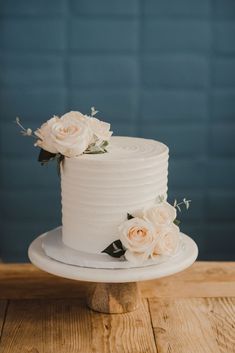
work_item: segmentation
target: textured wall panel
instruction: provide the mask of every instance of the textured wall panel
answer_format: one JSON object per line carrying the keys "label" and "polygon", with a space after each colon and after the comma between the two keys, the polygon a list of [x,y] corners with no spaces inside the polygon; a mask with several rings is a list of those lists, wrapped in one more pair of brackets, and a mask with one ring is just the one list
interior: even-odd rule
{"label": "textured wall panel", "polygon": [[55,114],[60,115],[69,110],[79,110],[88,113],[93,105],[100,111],[100,117],[111,122],[115,135],[141,136],[161,140],[170,146],[169,197],[171,201],[185,197],[192,199],[192,206],[190,210],[179,215],[182,221],[182,230],[192,236],[198,243],[202,259],[234,259],[235,220],[234,216],[235,182],[235,127],[235,2],[231,0],[118,0],[39,0],[7,0],[0,3],[0,215],[1,228],[0,245],[0,257],[9,261],[27,260],[27,247],[35,236],[61,223],[60,208],[60,185],[55,166],[42,167],[37,161],[38,152],[31,140],[20,136],[18,127],[13,122],[19,115],[26,127],[37,128],[41,123]]}
{"label": "textured wall panel", "polygon": [[52,19],[42,18],[38,19],[32,18],[28,19],[17,19],[12,19],[2,20],[1,24],[1,28],[0,47],[6,50],[14,50],[18,49],[19,51],[32,50],[44,50],[48,51],[59,50],[63,50],[65,45],[65,36],[64,23],[63,19]]}
{"label": "textured wall panel", "polygon": [[138,45],[138,21],[134,19],[122,19],[124,20],[116,19],[85,19],[77,18],[72,21],[70,32],[70,40],[69,38],[71,48],[80,52],[87,52],[97,54],[97,53],[122,52],[136,52]]}

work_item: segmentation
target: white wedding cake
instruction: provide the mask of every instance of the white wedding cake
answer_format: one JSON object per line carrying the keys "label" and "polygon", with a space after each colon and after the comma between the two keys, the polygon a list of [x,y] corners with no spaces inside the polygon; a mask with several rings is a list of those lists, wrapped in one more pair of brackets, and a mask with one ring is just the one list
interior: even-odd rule
{"label": "white wedding cake", "polygon": [[62,237],[64,244],[71,248],[90,253],[100,253],[111,243],[118,238],[118,226],[126,221],[127,213],[133,213],[139,209],[153,206],[159,194],[166,198],[167,190],[168,162],[168,147],[158,141],[139,138],[123,137],[115,136],[110,139],[106,154],[84,154],[74,158],[65,157],[61,171],[62,207]]}
{"label": "white wedding cake", "polygon": [[[65,252],[65,259],[69,258],[72,253],[75,258],[83,258],[82,264],[91,263],[87,259],[98,257],[106,262],[112,258],[116,258],[114,265],[119,261],[130,263],[135,266],[145,263],[157,262],[169,256],[173,256],[178,251],[180,240],[180,231],[178,225],[177,212],[183,204],[188,210],[190,201],[184,198],[182,202],[175,201],[171,206],[167,201],[168,161],[169,151],[167,146],[157,141],[139,138],[112,136],[110,129],[110,124],[96,118],[97,110],[92,106],[90,115],[85,115],[76,111],[69,112],[60,117],[54,116],[34,132],[29,128],[24,128],[18,117],[15,122],[20,126],[22,135],[36,138],[35,146],[40,147],[39,162],[44,165],[56,159],[61,178],[62,204],[62,241],[60,233],[51,240],[62,244],[58,248]],[[58,258],[57,254],[51,257]]]}

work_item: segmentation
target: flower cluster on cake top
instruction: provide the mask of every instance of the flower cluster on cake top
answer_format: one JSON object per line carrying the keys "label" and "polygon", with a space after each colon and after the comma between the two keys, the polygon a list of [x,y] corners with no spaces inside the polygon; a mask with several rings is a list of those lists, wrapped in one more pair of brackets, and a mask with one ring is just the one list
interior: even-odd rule
{"label": "flower cluster on cake top", "polygon": [[112,134],[109,123],[102,121],[94,117],[99,112],[92,107],[90,116],[81,113],[77,111],[71,111],[60,117],[56,116],[52,117],[34,132],[29,128],[25,129],[18,118],[16,118],[16,123],[22,128],[21,133],[26,136],[33,136],[36,140],[34,145],[41,148],[39,156],[39,161],[43,164],[52,159],[56,159],[60,161],[65,157],[76,157],[83,154],[94,154],[107,152],[106,148]]}
{"label": "flower cluster on cake top", "polygon": [[153,261],[158,260],[160,256],[171,256],[175,254],[179,245],[180,235],[180,231],[178,226],[179,222],[177,219],[177,209],[181,211],[180,205],[184,204],[188,210],[191,201],[184,198],[182,202],[178,203],[175,201],[173,206],[164,199],[160,195],[153,206],[136,211],[131,214],[127,214],[127,220],[122,223],[118,228],[119,235],[119,239],[112,243],[103,251],[111,256],[116,257],[124,256],[126,260],[136,265],[144,263],[147,260],[152,259]]}

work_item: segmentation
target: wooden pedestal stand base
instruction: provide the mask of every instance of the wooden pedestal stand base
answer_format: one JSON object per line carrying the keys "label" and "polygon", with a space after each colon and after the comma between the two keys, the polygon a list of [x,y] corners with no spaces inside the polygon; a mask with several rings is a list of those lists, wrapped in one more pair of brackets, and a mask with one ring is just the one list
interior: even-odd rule
{"label": "wooden pedestal stand base", "polygon": [[[140,295],[137,283],[132,281],[140,281],[150,280],[172,275],[189,267],[196,259],[198,252],[197,246],[191,238],[181,233],[181,245],[178,254],[164,263],[157,263],[154,265],[144,267],[123,269],[108,269],[104,270],[102,265],[98,268],[87,267],[71,265],[67,264],[62,261],[47,254],[46,249],[52,249],[52,255],[57,253],[66,258],[67,250],[63,254],[62,248],[58,244],[57,240],[61,238],[61,227],[55,230],[50,231],[36,238],[31,244],[28,252],[31,262],[36,266],[45,271],[55,275],[69,279],[89,282],[88,287],[91,291],[88,297],[87,304],[89,308],[102,313],[124,313],[136,310],[140,301]],[[52,233],[55,240],[54,246],[50,241]],[[48,248],[45,244],[46,239],[49,239]],[[121,283],[112,283],[116,279]],[[126,283],[122,283],[122,281],[130,281]],[[55,236],[55,231],[58,234]]]}
{"label": "wooden pedestal stand base", "polygon": [[124,313],[133,311],[137,309],[140,303],[140,293],[137,282],[132,282],[130,283],[99,283],[95,284],[90,293],[88,297],[87,304],[89,308],[95,311],[103,313]]}

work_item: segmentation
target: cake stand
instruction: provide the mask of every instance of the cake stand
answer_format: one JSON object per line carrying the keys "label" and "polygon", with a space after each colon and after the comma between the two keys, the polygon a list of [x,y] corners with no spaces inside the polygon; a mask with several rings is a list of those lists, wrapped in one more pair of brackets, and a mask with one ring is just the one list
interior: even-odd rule
{"label": "cake stand", "polygon": [[142,267],[115,269],[93,268],[70,265],[56,260],[46,255],[42,245],[43,240],[46,235],[45,233],[34,240],[30,245],[28,253],[30,261],[37,267],[51,274],[66,278],[75,280],[92,282],[87,298],[87,304],[89,308],[96,311],[106,313],[120,313],[129,312],[137,309],[140,302],[140,292],[138,286],[138,281],[150,280],[172,275],[185,269],[193,264],[197,257],[198,253],[198,249],[196,244],[191,238],[186,235],[182,234],[182,242],[183,246],[180,252],[163,263]]}

